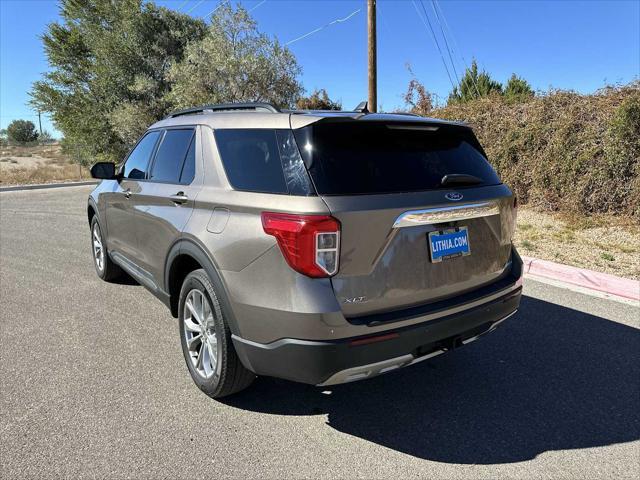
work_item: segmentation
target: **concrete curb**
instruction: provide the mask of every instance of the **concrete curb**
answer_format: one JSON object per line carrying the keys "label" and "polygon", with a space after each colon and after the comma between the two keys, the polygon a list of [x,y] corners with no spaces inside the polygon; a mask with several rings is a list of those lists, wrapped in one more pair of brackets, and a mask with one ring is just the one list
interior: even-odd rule
{"label": "concrete curb", "polygon": [[81,186],[94,185],[98,183],[95,179],[90,181],[72,182],[49,183],[45,184],[19,185],[3,187],[0,187],[0,192],[31,190],[54,188],[68,187]]}
{"label": "concrete curb", "polygon": [[589,289],[595,290],[613,295],[635,300],[640,301],[640,281],[623,278],[607,274],[570,266],[544,260],[528,257],[522,257],[524,264],[524,273],[526,274],[548,278]]}

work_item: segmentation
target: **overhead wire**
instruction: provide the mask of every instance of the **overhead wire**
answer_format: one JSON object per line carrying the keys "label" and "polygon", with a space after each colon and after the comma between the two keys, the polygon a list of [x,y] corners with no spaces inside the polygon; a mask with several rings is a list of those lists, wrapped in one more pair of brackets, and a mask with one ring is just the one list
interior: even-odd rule
{"label": "overhead wire", "polygon": [[386,18],[386,13],[384,16],[382,13],[382,2],[380,2],[377,6],[377,15],[381,20],[383,27],[388,35],[391,36],[391,30],[387,23]]}
{"label": "overhead wire", "polygon": [[248,13],[250,13],[258,8],[264,4],[267,0],[262,0],[262,1],[250,9],[249,8]]}
{"label": "overhead wire", "polygon": [[460,79],[458,75],[455,67],[455,63],[452,56],[451,50],[448,43],[447,38],[445,34],[442,22],[441,22],[437,11],[434,5],[433,0],[431,0],[431,5],[437,22],[440,28],[441,33],[444,40],[445,46],[457,81],[460,85]]}
{"label": "overhead wire", "polygon": [[[456,87],[453,81],[450,73],[445,59],[434,31],[432,27],[428,15],[426,18],[426,22],[419,10],[416,1],[412,0],[415,9],[425,28],[430,30],[438,51],[440,55],[441,59],[450,82],[454,90]],[[424,7],[424,4],[421,3],[423,9],[426,16],[426,10]],[[426,26],[428,22],[428,27]]]}
{"label": "overhead wire", "polygon": [[287,46],[323,30],[334,24],[341,23],[347,21],[355,15],[361,11],[361,9],[357,9],[345,17],[334,20],[322,26],[312,30],[290,41],[285,43],[285,46]]}
{"label": "overhead wire", "polygon": [[[441,6],[437,0],[432,0],[433,3],[437,8],[440,12],[440,17],[442,18],[444,25],[450,36],[455,47],[454,54],[456,50],[457,51],[467,71],[471,71],[470,70],[469,66],[457,42],[454,34],[452,30],[449,25],[443,10]],[[479,97],[480,95],[479,89],[475,79],[471,75],[470,77]]]}
{"label": "overhead wire", "polygon": [[202,16],[201,18],[204,19],[210,16],[214,13],[221,7],[226,3],[228,3],[228,0],[221,0],[219,4],[212,10],[208,13]]}
{"label": "overhead wire", "polygon": [[187,11],[184,13],[189,14],[191,12],[201,4],[204,3],[205,0],[201,0],[198,2],[192,7]]}

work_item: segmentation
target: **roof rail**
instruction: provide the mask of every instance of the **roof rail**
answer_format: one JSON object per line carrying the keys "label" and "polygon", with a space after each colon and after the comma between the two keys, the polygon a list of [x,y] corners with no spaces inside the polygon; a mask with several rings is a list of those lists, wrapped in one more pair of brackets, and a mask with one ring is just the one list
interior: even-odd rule
{"label": "roof rail", "polygon": [[253,102],[249,103],[231,103],[204,105],[199,107],[195,107],[177,111],[171,113],[165,118],[174,118],[180,116],[193,114],[218,112],[225,111],[264,111],[272,113],[280,113],[280,111],[274,106],[272,104],[260,102]]}

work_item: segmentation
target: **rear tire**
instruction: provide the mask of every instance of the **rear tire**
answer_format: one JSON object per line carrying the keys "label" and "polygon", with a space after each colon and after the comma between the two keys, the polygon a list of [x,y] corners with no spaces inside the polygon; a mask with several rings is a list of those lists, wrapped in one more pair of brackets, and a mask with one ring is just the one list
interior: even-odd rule
{"label": "rear tire", "polygon": [[94,264],[98,276],[103,280],[108,282],[117,279],[123,275],[122,269],[112,261],[108,254],[105,243],[97,216],[95,214],[91,221],[91,242]]}
{"label": "rear tire", "polygon": [[238,357],[231,338],[231,333],[218,296],[204,269],[199,269],[192,272],[185,278],[180,292],[178,314],[179,331],[184,358],[194,383],[205,393],[212,398],[219,398],[236,393],[248,387],[256,377],[254,373],[246,369]]}

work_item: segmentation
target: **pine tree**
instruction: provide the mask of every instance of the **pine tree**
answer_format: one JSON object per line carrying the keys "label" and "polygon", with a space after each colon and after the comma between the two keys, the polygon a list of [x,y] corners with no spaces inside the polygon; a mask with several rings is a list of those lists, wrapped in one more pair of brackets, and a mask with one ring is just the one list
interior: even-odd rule
{"label": "pine tree", "polygon": [[474,59],[470,68],[467,68],[458,86],[455,87],[449,96],[448,103],[466,102],[495,93],[502,94],[502,84],[492,79],[486,71],[479,72],[476,60]]}

